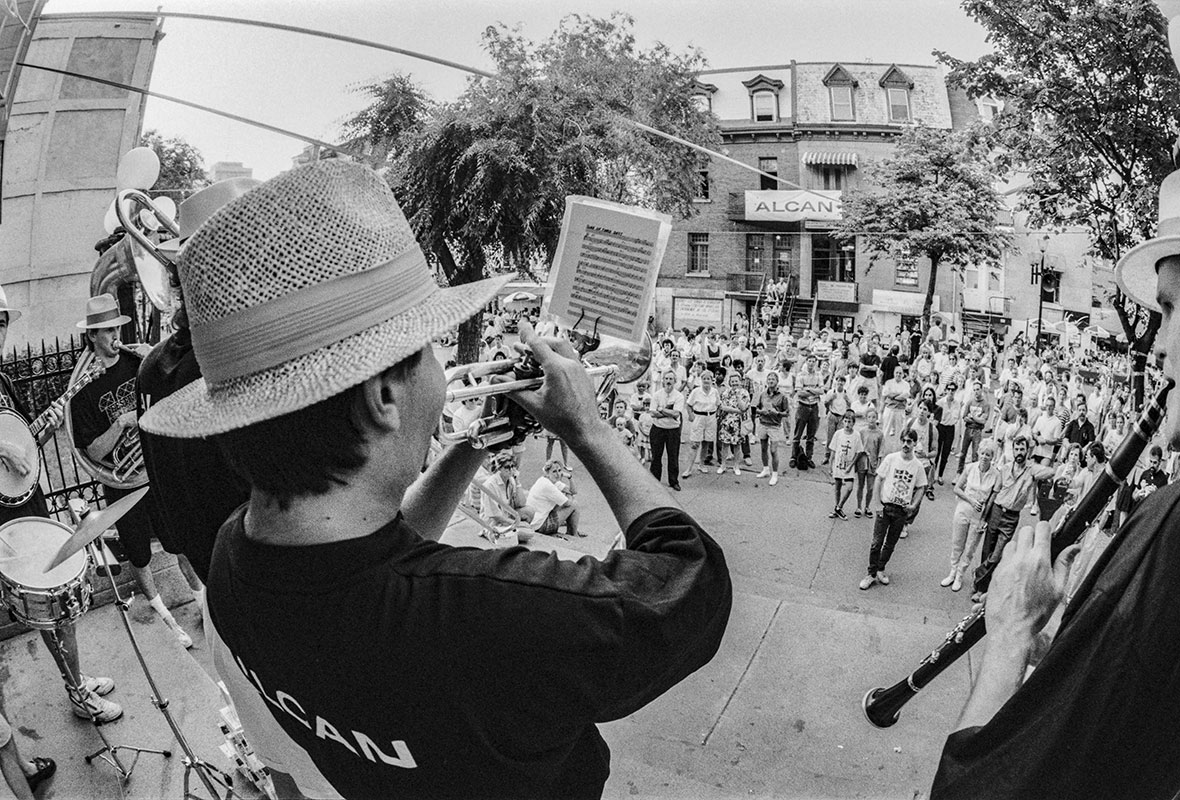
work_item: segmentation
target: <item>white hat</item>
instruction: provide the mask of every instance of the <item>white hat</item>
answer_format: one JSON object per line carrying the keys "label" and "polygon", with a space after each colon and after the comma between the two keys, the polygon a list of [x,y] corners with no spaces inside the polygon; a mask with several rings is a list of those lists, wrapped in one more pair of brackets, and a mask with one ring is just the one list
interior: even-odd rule
{"label": "white hat", "polygon": [[1140,305],[1151,310],[1160,311],[1156,298],[1157,292],[1157,265],[1159,260],[1168,256],[1180,255],[1180,171],[1175,171],[1165,178],[1160,187],[1157,236],[1141,243],[1124,255],[1117,263],[1115,274],[1117,284],[1124,293]]}
{"label": "white hat", "polygon": [[120,313],[116,298],[109,294],[102,294],[89,298],[86,305],[86,318],[76,323],[76,327],[82,329],[102,329],[119,327],[131,321],[130,317]]}
{"label": "white hat", "polygon": [[12,308],[9,305],[6,294],[2,287],[0,287],[0,311],[7,312],[9,325],[10,324],[21,317],[22,312]]}
{"label": "white hat", "polygon": [[268,420],[315,404],[362,382],[429,345],[433,338],[472,316],[494,298],[510,274],[441,290],[387,182],[369,168],[357,164],[333,160],[314,163],[280,174],[220,208],[187,241],[177,261],[195,350],[204,377],[152,406],[139,422],[146,431],[185,438],[210,436]]}
{"label": "white hat", "polygon": [[158,246],[161,250],[172,253],[178,252],[186,240],[194,233],[222,206],[262,183],[262,181],[247,177],[240,177],[219,181],[195,193],[179,204],[177,215],[179,226],[179,236],[162,242]]}

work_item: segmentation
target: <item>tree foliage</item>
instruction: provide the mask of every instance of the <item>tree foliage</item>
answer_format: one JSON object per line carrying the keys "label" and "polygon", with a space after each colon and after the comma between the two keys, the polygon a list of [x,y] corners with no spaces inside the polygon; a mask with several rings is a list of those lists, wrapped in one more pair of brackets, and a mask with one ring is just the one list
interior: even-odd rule
{"label": "tree foliage", "polygon": [[[485,277],[490,265],[529,273],[535,264],[550,262],[556,250],[567,195],[580,194],[640,205],[685,217],[691,216],[701,161],[694,150],[639,131],[629,120],[642,122],[697,143],[716,146],[720,141],[715,119],[692,103],[692,82],[705,63],[698,50],[678,53],[659,43],[646,50],[636,45],[631,17],[617,13],[606,19],[573,15],[564,19],[555,32],[539,44],[502,25],[487,28],[483,43],[495,63],[496,78],[473,78],[457,102],[414,105],[421,95],[407,80],[395,78],[372,87],[373,102],[345,128],[391,151],[388,178],[421,243],[453,286]],[[471,358],[475,350],[471,335],[477,321],[460,331],[460,359]]]}
{"label": "tree foliage", "polygon": [[[991,95],[1005,100],[1005,109],[995,122],[1006,165],[1028,173],[1023,204],[1032,226],[1086,226],[1091,233],[1092,254],[1114,261],[1138,242],[1154,235],[1158,185],[1173,168],[1172,144],[1180,127],[1180,80],[1169,53],[1166,21],[1153,0],[963,0],[963,9],[987,30],[994,53],[968,63],[936,51],[936,57],[952,68],[949,80],[973,96]],[[1115,304],[1129,339],[1142,356],[1149,350],[1159,319],[1117,296]]]}
{"label": "tree foliage", "polygon": [[150,129],[141,136],[140,146],[151,147],[159,157],[161,166],[159,178],[151,191],[152,195],[160,194],[167,195],[178,203],[200,189],[209,185],[209,178],[205,168],[203,158],[198,149],[179,137],[165,138],[157,129]]}
{"label": "tree foliage", "polygon": [[918,125],[904,132],[891,156],[867,166],[863,187],[846,193],[843,202],[843,217],[834,235],[850,240],[860,234],[873,262],[882,255],[891,257],[926,256],[931,263],[923,310],[924,323],[928,324],[939,269],[943,264],[966,265],[997,261],[1010,238],[996,227],[1001,202],[994,188],[995,176],[988,153],[989,144],[978,128],[955,133]]}

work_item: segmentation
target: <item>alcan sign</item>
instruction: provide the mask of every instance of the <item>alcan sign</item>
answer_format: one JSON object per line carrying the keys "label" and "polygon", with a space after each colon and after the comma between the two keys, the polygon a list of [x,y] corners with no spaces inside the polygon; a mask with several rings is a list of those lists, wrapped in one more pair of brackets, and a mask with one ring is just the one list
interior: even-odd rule
{"label": "alcan sign", "polygon": [[745,191],[745,220],[794,222],[805,220],[839,221],[842,216],[841,191],[776,191]]}

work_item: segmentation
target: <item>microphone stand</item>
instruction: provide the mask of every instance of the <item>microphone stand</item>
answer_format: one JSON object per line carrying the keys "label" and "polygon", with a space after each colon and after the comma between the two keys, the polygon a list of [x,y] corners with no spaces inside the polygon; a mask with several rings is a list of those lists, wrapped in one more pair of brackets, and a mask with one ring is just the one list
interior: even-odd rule
{"label": "microphone stand", "polygon": [[[131,625],[128,612],[130,601],[122,598],[113,577],[109,563],[103,558],[102,563],[114,594],[114,603],[119,610],[122,621],[136,656],[149,685],[152,704],[162,713],[176,741],[184,753],[184,800],[201,800],[200,796],[190,792],[191,773],[195,771],[198,777],[213,800],[229,800],[234,797],[241,797],[233,790],[231,776],[196,756],[169,709],[170,701],[162,696],[147,664]],[[120,745],[112,747],[103,736],[104,747],[85,759],[88,764],[97,756],[115,765],[123,782],[129,780],[139,753],[146,752],[158,753],[169,759],[172,752],[168,750],[148,750]],[[82,501],[71,501],[69,511],[76,527],[89,512],[89,506]],[[136,758],[126,770],[119,764],[116,753],[120,749],[136,750]],[[87,545],[91,557],[97,559],[92,543]],[[225,791],[224,797],[219,793]]]}

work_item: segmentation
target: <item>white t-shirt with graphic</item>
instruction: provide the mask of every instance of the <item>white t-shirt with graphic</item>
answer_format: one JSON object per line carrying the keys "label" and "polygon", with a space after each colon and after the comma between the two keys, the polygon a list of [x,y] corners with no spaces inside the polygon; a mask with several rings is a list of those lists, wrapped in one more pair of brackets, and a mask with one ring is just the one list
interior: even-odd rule
{"label": "white t-shirt with graphic", "polygon": [[925,470],[921,461],[915,457],[905,460],[900,450],[883,457],[876,474],[883,480],[880,500],[884,503],[891,503],[908,506],[912,503],[916,491],[923,488],[927,485]]}
{"label": "white t-shirt with graphic", "polygon": [[855,468],[857,456],[865,450],[860,432],[855,430],[850,433],[841,428],[834,432],[828,447],[832,452],[832,460],[831,473],[833,478],[845,480],[855,477]]}

